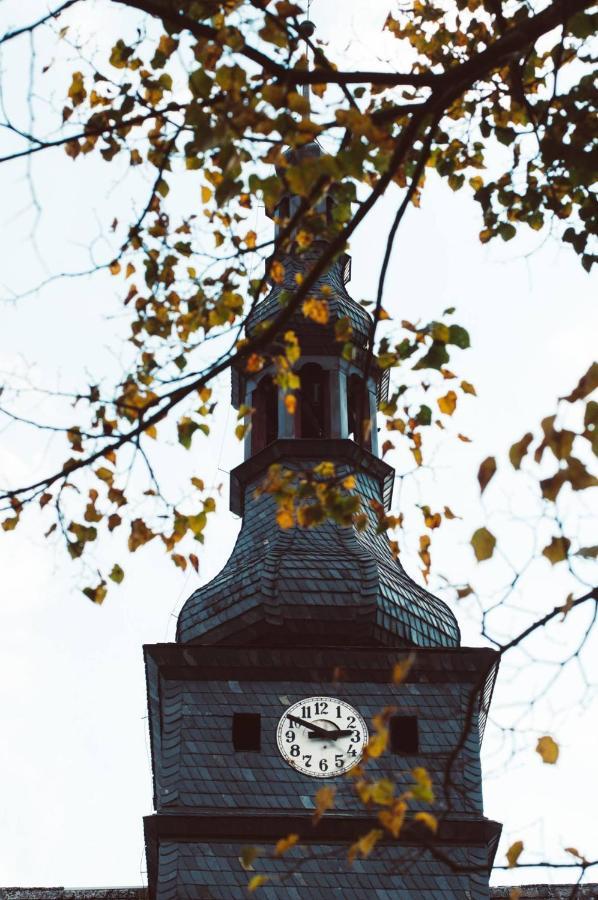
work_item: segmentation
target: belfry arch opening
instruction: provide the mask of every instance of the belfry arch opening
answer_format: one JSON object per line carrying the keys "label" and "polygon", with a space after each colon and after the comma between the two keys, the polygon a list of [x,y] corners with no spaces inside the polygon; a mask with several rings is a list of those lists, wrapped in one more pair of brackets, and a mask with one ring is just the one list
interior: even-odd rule
{"label": "belfry arch opening", "polygon": [[348,437],[367,449],[371,449],[371,419],[369,405],[369,394],[362,377],[354,373],[347,378],[347,411]]}
{"label": "belfry arch opening", "polygon": [[252,395],[251,402],[254,409],[252,417],[252,453],[258,452],[278,438],[278,390],[270,374],[265,374],[260,380]]}
{"label": "belfry arch opening", "polygon": [[325,438],[330,436],[329,417],[329,374],[316,363],[307,363],[299,371],[301,383],[296,423],[297,427],[297,436],[301,438]]}

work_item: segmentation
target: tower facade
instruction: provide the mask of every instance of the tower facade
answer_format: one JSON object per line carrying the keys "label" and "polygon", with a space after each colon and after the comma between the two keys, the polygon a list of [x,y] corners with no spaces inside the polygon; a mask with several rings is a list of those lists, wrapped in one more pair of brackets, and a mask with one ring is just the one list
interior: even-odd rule
{"label": "tower facade", "polygon": [[[389,509],[395,472],[377,456],[376,409],[387,388],[383,372],[365,369],[372,320],[347,292],[351,261],[345,253],[334,261],[311,293],[327,301],[328,322],[319,325],[298,312],[289,326],[298,337],[302,355],[296,366],[301,382],[295,411],[289,412],[268,365],[256,373],[233,370],[232,405],[253,407],[252,426],[245,439],[245,461],[231,472],[231,509],[244,519],[234,550],[222,572],[188,599],[179,616],[176,643],[145,646],[156,813],[145,820],[150,897],[160,900],[246,897],[248,881],[256,871],[267,879],[257,892],[268,898],[360,897],[440,898],[489,898],[488,879],[500,827],[482,816],[480,744],[496,671],[495,652],[484,648],[462,648],[457,621],[448,606],[411,580],[393,554],[386,535],[377,533],[374,507]],[[313,527],[278,527],[274,497],[258,490],[273,463],[295,472],[311,471],[321,462],[332,462],[340,476],[351,474],[370,520],[364,529],[329,521]],[[387,751],[366,761],[367,779],[393,781],[397,795],[425,768],[434,786],[435,804],[411,807],[398,837],[381,824],[386,801],[368,804],[356,793],[353,767],[365,757],[372,720],[386,709]],[[323,248],[317,239],[305,252],[290,251],[277,257],[284,273],[247,320],[249,336],[279,311],[281,291],[292,289]],[[379,831],[376,849],[347,862],[347,847],[375,828]],[[276,223],[290,218],[300,199],[287,194],[273,213]],[[315,794],[326,786],[332,807],[314,825]],[[439,826],[434,833],[413,814],[424,807],[435,814]],[[292,834],[299,842],[283,856],[274,852],[277,842]],[[410,668],[399,684],[393,680],[394,666],[409,657]],[[352,345],[350,359],[337,339],[339,322]],[[259,854],[251,865],[242,847],[259,846]],[[321,216],[330,215],[329,199],[322,201]],[[318,154],[317,145],[308,145],[303,154]]]}

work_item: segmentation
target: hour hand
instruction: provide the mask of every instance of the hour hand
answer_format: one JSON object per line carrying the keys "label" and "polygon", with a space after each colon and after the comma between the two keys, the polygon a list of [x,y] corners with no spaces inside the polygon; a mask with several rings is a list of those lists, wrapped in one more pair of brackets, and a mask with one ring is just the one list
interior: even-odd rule
{"label": "hour hand", "polygon": [[328,730],[321,728],[321,727],[299,717],[289,714],[288,718],[290,722],[298,724],[307,728],[313,733],[308,736],[311,737],[327,737],[331,734]]}
{"label": "hour hand", "polygon": [[347,737],[353,734],[352,730],[327,730],[322,729],[323,734],[318,733],[309,735],[309,739],[319,739],[325,736],[325,737],[330,739],[335,740],[342,737]]}

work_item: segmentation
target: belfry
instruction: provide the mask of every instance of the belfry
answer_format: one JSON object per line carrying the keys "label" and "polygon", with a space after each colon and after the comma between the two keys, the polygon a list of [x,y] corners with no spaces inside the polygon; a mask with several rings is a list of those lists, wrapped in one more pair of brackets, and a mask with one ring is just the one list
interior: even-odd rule
{"label": "belfry", "polygon": [[[383,371],[365,365],[371,333],[371,316],[347,293],[351,261],[345,253],[333,261],[312,292],[328,302],[328,323],[315,323],[298,311],[288,326],[296,333],[302,353],[296,367],[301,382],[295,410],[289,412],[268,365],[251,374],[241,365],[233,371],[232,403],[254,408],[243,462],[231,472],[230,506],[244,521],[231,556],[221,573],[189,597],[179,616],[176,643],[145,646],[153,769],[155,814],[145,819],[149,895],[156,900],[246,897],[251,868],[266,878],[256,894],[271,898],[489,898],[488,879],[501,827],[482,815],[480,745],[496,672],[496,654],[490,649],[461,647],[458,623],[447,605],[414,582],[393,555],[387,536],[377,532],[368,500],[390,507],[395,471],[378,457],[375,412],[388,387]],[[362,759],[373,717],[388,707],[388,749],[367,763],[367,775],[403,784],[414,770],[429,772],[437,799],[430,809],[439,821],[436,833],[408,816],[397,839],[385,831],[372,853],[349,864],[346,847],[377,826],[376,812],[357,798],[350,770]],[[329,521],[313,527],[279,528],[273,496],[256,492],[274,462],[293,472],[309,471],[324,461],[355,477],[355,488],[373,519],[363,530]],[[254,308],[246,327],[249,337],[280,309],[280,293],[293,287],[323,249],[316,239],[306,251],[293,247],[277,258],[284,276],[272,281],[270,293]],[[315,791],[324,786],[334,787],[334,805],[313,825]],[[300,199],[287,192],[272,213],[277,228],[292,215]],[[338,321],[348,322],[352,353],[344,354],[334,331]],[[296,834],[298,843],[281,859],[273,851],[278,840]],[[393,682],[393,666],[408,655],[412,664],[402,683]],[[242,853],[249,844],[260,848],[252,866]],[[298,151],[306,158],[321,153],[316,143]],[[323,200],[321,214],[329,215],[328,200]]]}

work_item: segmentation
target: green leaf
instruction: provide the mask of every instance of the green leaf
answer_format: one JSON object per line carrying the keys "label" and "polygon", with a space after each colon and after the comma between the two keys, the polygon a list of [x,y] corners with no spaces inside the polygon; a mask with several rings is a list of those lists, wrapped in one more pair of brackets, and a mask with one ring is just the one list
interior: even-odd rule
{"label": "green leaf", "polygon": [[449,334],[448,343],[455,345],[462,349],[466,349],[470,347],[470,337],[468,331],[464,328],[458,325],[451,325],[449,328]]}
{"label": "green leaf", "polygon": [[124,571],[119,564],[114,564],[114,565],[109,575],[109,578],[116,583],[119,584],[123,581],[125,575]]}

